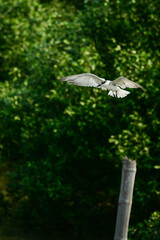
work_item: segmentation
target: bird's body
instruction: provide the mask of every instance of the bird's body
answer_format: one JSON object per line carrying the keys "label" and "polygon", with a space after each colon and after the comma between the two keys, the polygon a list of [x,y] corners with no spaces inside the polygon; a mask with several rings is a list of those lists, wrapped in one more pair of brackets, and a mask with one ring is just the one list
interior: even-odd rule
{"label": "bird's body", "polygon": [[99,87],[103,90],[109,90],[116,91],[120,88],[118,86],[114,85],[113,86],[111,81],[107,81],[102,85]]}
{"label": "bird's body", "polygon": [[109,91],[108,95],[113,97],[122,98],[127,96],[130,92],[128,91],[123,90],[123,89],[128,88],[139,88],[143,89],[144,88],[140,85],[122,76],[112,81],[110,80],[106,80],[95,75],[90,73],[82,73],[84,74],[73,75],[66,77],[60,80],[61,81],[66,81],[70,84],[81,86],[89,87],[93,87],[100,88],[103,90],[109,90]]}

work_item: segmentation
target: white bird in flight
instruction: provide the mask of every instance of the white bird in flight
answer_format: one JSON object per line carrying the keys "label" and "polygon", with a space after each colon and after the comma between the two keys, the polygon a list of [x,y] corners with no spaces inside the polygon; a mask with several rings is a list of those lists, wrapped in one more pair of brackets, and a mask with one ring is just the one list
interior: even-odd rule
{"label": "white bird in flight", "polygon": [[95,75],[90,73],[83,73],[81,74],[68,76],[61,79],[60,81],[66,81],[70,84],[87,87],[93,87],[100,88],[103,90],[109,90],[109,91],[108,95],[113,97],[122,98],[126,97],[130,92],[122,89],[131,88],[140,88],[144,90],[144,88],[140,85],[122,76],[112,81],[110,80],[106,80]]}

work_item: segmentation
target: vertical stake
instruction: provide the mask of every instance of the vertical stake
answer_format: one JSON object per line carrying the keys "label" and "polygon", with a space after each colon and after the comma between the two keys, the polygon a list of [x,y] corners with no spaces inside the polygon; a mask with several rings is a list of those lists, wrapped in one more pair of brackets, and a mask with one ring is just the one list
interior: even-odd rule
{"label": "vertical stake", "polygon": [[129,221],[131,209],[132,202],[132,198],[134,185],[136,170],[136,161],[131,161],[133,160],[128,159],[128,157],[124,157],[124,159],[122,171],[121,185],[119,199],[118,209],[116,222],[116,226],[114,240],[127,240],[128,232]]}

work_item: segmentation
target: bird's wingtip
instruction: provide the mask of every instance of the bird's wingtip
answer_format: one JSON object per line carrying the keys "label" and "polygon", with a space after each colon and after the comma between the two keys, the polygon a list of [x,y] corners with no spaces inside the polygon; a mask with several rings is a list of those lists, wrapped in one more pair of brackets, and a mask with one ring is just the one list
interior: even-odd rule
{"label": "bird's wingtip", "polygon": [[139,89],[140,88],[144,91],[146,91],[144,87],[139,84],[138,85]]}
{"label": "bird's wingtip", "polygon": [[145,88],[141,86],[141,88],[145,93],[146,89]]}
{"label": "bird's wingtip", "polygon": [[66,81],[66,77],[63,78],[59,80],[61,82]]}

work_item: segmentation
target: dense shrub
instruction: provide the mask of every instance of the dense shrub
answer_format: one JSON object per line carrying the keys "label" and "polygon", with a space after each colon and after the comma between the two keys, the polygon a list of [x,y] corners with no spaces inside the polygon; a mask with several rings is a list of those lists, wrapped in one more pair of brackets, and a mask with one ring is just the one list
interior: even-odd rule
{"label": "dense shrub", "polygon": [[[9,176],[7,189],[13,209],[12,216],[17,216],[31,226],[53,228],[53,223],[61,225],[64,221],[76,227],[85,229],[94,225],[100,220],[99,229],[104,221],[110,224],[113,235],[122,161],[124,155],[137,160],[138,166],[134,196],[134,202],[131,220],[133,226],[149,217],[151,213],[157,210],[159,203],[159,167],[159,148],[160,138],[158,134],[160,130],[159,109],[159,53],[158,28],[159,22],[157,6],[159,1],[98,1],[85,1],[80,5],[75,1],[71,1],[67,6],[65,1],[31,1],[27,0],[5,1],[0,0],[0,12],[2,16],[0,40],[1,79],[0,112],[0,161],[8,166],[7,172]],[[113,79],[121,75],[125,76],[143,85],[146,91],[135,90],[125,99],[116,99],[108,97],[106,92],[102,92],[96,89],[89,89],[62,84],[58,80],[64,76],[83,72],[91,72],[108,79]]]}

